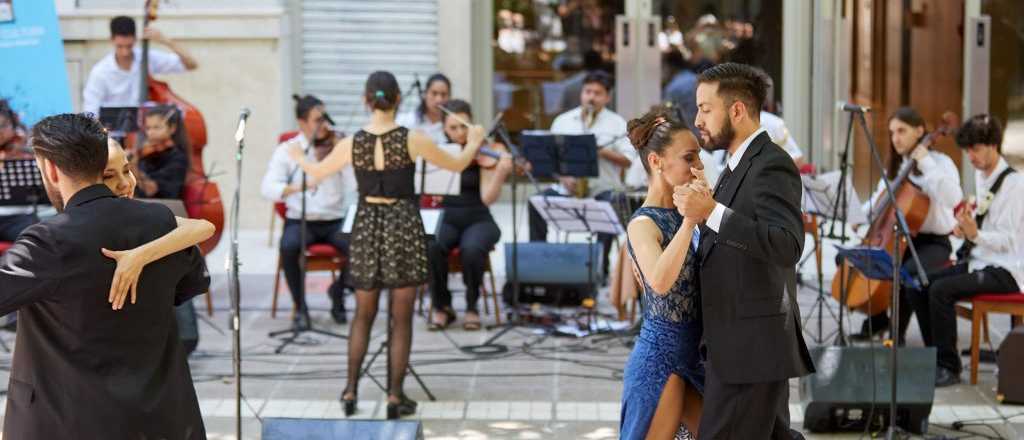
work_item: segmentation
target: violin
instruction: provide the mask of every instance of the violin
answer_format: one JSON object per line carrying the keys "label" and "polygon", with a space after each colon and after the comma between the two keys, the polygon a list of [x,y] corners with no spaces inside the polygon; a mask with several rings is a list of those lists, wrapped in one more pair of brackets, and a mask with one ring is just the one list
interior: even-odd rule
{"label": "violin", "polygon": [[141,158],[145,158],[149,156],[159,154],[169,150],[175,148],[175,144],[169,139],[162,142],[154,142],[149,140],[137,150],[137,157]]}

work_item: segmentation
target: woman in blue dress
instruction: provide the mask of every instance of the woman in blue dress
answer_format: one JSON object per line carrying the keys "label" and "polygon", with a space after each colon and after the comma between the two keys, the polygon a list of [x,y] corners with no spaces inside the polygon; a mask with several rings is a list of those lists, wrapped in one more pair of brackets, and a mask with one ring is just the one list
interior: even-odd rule
{"label": "woman in blue dress", "polygon": [[704,370],[699,351],[702,329],[695,254],[699,233],[694,222],[681,216],[673,191],[688,186],[699,191],[710,191],[704,179],[697,140],[688,127],[665,110],[654,110],[629,123],[629,136],[649,177],[649,188],[645,202],[634,214],[627,227],[629,253],[642,286],[643,321],[640,333],[625,368],[620,428],[621,439],[671,439],[680,431],[685,437],[698,434],[704,380]]}

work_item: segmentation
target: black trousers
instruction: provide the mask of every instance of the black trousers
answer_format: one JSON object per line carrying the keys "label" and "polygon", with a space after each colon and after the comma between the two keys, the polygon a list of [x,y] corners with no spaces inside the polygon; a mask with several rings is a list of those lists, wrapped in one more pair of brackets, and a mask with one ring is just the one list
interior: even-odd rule
{"label": "black trousers", "polygon": [[[543,242],[547,240],[547,234],[548,230],[547,225],[539,211],[536,210],[532,204],[529,204],[529,218],[530,242]],[[617,210],[625,206],[631,215],[633,210],[625,193],[609,190],[598,193],[594,197],[595,200],[606,201],[611,203]],[[613,241],[617,237],[613,234],[598,233],[597,235],[598,241],[603,245],[602,272],[602,276],[608,277],[610,260],[609,255]],[[552,189],[548,189],[538,194],[540,195],[561,196],[558,192]]]}
{"label": "black trousers", "polygon": [[466,287],[467,311],[476,311],[486,263],[490,252],[500,239],[501,232],[487,207],[468,208],[445,208],[443,221],[435,238],[430,244],[428,250],[428,261],[431,269],[430,280],[432,307],[438,309],[451,307],[452,296],[448,286],[448,255],[456,246],[460,251],[460,259],[463,270],[463,280]]}
{"label": "black trousers", "polygon": [[[957,322],[955,308],[955,303],[981,293],[1014,293],[1021,290],[1009,272],[1001,267],[990,266],[969,273],[967,263],[962,263],[931,274],[929,278],[931,283],[925,291],[913,292],[909,297],[922,324],[922,333],[927,335],[926,345],[937,347],[937,365],[958,374],[962,371],[961,359],[957,348]],[[922,321],[921,316],[928,317]]]}
{"label": "black trousers", "polygon": [[803,439],[802,434],[790,429],[789,400],[789,389],[788,380],[772,382],[748,384],[724,384],[716,373],[712,364],[709,360],[705,365],[706,369],[705,388],[702,414],[700,424],[700,438],[717,440],[792,439]]}
{"label": "black trousers", "polygon": [[[292,219],[286,219],[280,243],[280,258],[286,281],[294,303],[297,309],[302,310],[306,308],[305,296],[301,295],[304,291],[302,284],[302,274],[300,266],[301,248],[300,238],[301,224],[300,220]],[[334,220],[330,221],[306,221],[306,244],[323,243],[332,245],[344,256],[348,256],[348,241],[344,239],[340,232],[342,220]],[[339,304],[339,301],[343,301],[342,290],[333,285],[328,290],[332,304]],[[334,283],[343,282],[348,279],[348,264],[343,267],[341,277]]]}
{"label": "black trousers", "polygon": [[[926,273],[936,272],[948,266],[952,248],[948,236],[921,233],[912,239],[922,265]],[[899,305],[900,310],[899,323],[900,333],[898,341],[903,346],[910,319],[915,310],[908,299],[910,295],[916,294],[915,290],[905,287],[900,288]],[[889,311],[885,310],[869,318],[871,323],[872,330],[876,331],[881,327],[887,328]],[[902,267],[913,277],[917,277],[917,267],[913,260],[911,252],[908,248],[902,258]],[[930,334],[926,331],[928,316],[918,313],[918,324],[926,344],[929,344]]]}

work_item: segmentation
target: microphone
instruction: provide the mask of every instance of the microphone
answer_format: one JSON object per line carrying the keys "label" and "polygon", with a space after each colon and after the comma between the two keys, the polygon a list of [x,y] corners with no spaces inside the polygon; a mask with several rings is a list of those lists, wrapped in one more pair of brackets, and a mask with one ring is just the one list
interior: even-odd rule
{"label": "microphone", "polygon": [[417,91],[418,95],[422,96],[423,95],[423,91],[421,82],[417,72],[416,74],[414,71],[414,82],[412,88],[413,88]]}
{"label": "microphone", "polygon": [[855,104],[843,101],[837,101],[837,109],[844,111],[860,113],[866,113],[871,111],[871,108],[867,106],[862,106]]}
{"label": "microphone", "polygon": [[248,108],[242,108],[240,113],[238,125],[234,138],[235,138],[236,142],[240,142],[244,139],[244,135],[245,131],[247,118],[250,116],[251,112]]}

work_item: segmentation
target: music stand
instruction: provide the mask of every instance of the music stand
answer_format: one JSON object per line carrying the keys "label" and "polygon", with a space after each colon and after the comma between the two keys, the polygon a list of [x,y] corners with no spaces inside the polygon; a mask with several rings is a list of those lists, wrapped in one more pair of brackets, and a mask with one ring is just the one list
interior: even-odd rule
{"label": "music stand", "polygon": [[599,173],[596,137],[592,134],[573,135],[553,134],[547,132],[529,131],[522,134],[522,149],[524,157],[529,161],[533,168],[532,172],[535,177],[549,178],[558,175],[580,177],[597,177]]}
{"label": "music stand", "polygon": [[[557,230],[568,233],[588,233],[588,246],[593,247],[595,238],[598,233],[617,235],[625,232],[613,207],[609,202],[590,199],[581,199],[555,196],[535,195],[530,198],[530,202],[549,226]],[[588,279],[592,288],[587,291],[596,299],[595,276],[595,264],[592,252],[588,252],[588,258],[587,265],[589,273]],[[594,316],[596,304],[589,311],[587,317],[587,329],[591,329],[591,320]],[[596,264],[601,264],[603,256],[598,259]]]}
{"label": "music stand", "polygon": [[[357,377],[368,376],[382,391],[389,392],[390,376],[390,356],[388,357],[387,378],[388,386],[380,383],[371,373],[370,369],[380,355],[387,349],[391,337],[392,325],[392,315],[391,296],[389,291],[388,308],[387,337],[361,369]],[[420,209],[420,216],[424,226],[424,231],[428,239],[436,236],[443,221],[444,209]],[[357,211],[357,205],[350,205],[340,232],[344,235],[351,235]],[[436,398],[410,363],[407,367],[408,371],[414,378],[431,401],[436,401]],[[358,378],[356,387],[358,390]]]}
{"label": "music stand", "polygon": [[[41,200],[47,200],[41,176],[35,159],[8,159],[2,161],[2,168],[0,168],[0,206],[32,206],[34,215],[38,215],[38,206]],[[9,346],[0,338],[0,350],[10,353]]]}

